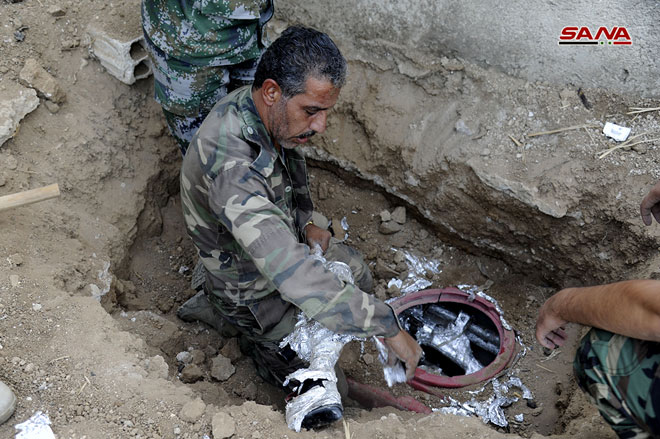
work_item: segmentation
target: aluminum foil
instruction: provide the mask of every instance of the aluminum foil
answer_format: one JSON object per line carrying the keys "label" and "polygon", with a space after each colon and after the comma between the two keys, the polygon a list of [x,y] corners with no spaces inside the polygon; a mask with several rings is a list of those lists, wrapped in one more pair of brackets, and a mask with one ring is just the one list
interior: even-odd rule
{"label": "aluminum foil", "polygon": [[[321,384],[291,399],[286,406],[286,418],[289,428],[299,432],[304,418],[310,411],[325,405],[341,404],[341,399],[336,386],[337,379],[334,367],[345,344],[357,338],[351,336],[334,333],[317,322],[308,319],[301,313],[292,333],[285,337],[280,344],[281,349],[288,344],[297,354],[301,359],[309,363],[308,368],[300,369],[287,376],[284,386],[292,382],[299,383],[295,390],[299,391],[306,380],[320,380]],[[324,263],[327,269],[335,273],[343,282],[353,282],[353,277],[350,269],[346,263],[326,261],[322,254],[320,246],[316,245],[312,252],[312,256]]]}
{"label": "aluminum foil", "polygon": [[522,423],[524,420],[524,414],[521,413],[514,416],[515,421]]}
{"label": "aluminum foil", "polygon": [[440,273],[439,266],[440,262],[438,261],[417,256],[404,250],[393,249],[394,252],[403,252],[408,270],[408,274],[407,278],[403,280],[397,279],[391,279],[387,286],[395,285],[399,288],[402,294],[406,294],[424,289],[433,283],[426,278],[427,273],[431,273],[435,274]]}
{"label": "aluminum foil", "polygon": [[445,328],[439,325],[432,326],[425,324],[419,328],[415,337],[420,344],[424,344],[432,347],[439,351],[459,365],[465,370],[465,374],[470,374],[479,371],[484,367],[474,356],[470,345],[470,341],[465,333],[465,328],[470,318],[468,315],[461,311],[457,317],[456,321]]}
{"label": "aluminum foil", "polygon": [[405,368],[402,362],[397,358],[393,366],[388,365],[389,359],[389,349],[381,340],[376,337],[372,337],[379,353],[379,359],[383,365],[384,376],[385,380],[389,387],[392,387],[394,384],[407,382],[406,377]]}
{"label": "aluminum foil", "polygon": [[475,295],[480,297],[484,299],[493,304],[500,317],[501,322],[503,327],[508,330],[512,330],[512,328],[505,319],[503,315],[503,312],[499,304],[495,299],[481,291],[478,286],[464,285],[458,285],[459,289],[466,292],[471,296],[470,300],[474,300]]}
{"label": "aluminum foil", "polygon": [[289,401],[286,406],[286,421],[289,428],[300,433],[302,423],[306,415],[316,408],[335,404],[341,406],[341,398],[336,386],[336,382],[330,381],[323,381],[323,385],[316,386]]}
{"label": "aluminum foil", "polygon": [[41,411],[37,411],[34,415],[25,422],[15,425],[15,429],[19,431],[16,434],[15,439],[55,439],[55,436],[50,427],[51,422],[47,414],[42,413]]}
{"label": "aluminum foil", "polygon": [[440,408],[438,411],[443,413],[463,415],[470,414],[474,414],[481,418],[484,423],[490,422],[501,427],[505,427],[509,424],[503,409],[508,406],[517,401],[517,397],[508,395],[512,387],[517,387],[523,390],[523,399],[533,399],[531,392],[522,383],[519,377],[509,376],[508,380],[504,382],[500,382],[497,378],[493,378],[490,382],[493,388],[493,393],[486,401],[478,401],[474,398],[469,401],[462,403],[452,398],[449,398],[449,407]]}

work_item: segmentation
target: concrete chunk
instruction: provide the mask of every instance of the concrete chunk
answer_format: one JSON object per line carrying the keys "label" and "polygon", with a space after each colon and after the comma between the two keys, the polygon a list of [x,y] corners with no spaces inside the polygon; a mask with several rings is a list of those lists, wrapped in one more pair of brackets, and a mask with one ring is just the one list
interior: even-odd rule
{"label": "concrete chunk", "polygon": [[20,121],[28,114],[38,107],[39,103],[39,99],[35,90],[30,88],[26,88],[16,83],[3,84],[0,90],[0,147],[17,132]]}
{"label": "concrete chunk", "polygon": [[25,85],[36,89],[39,95],[56,103],[61,103],[65,101],[65,94],[56,79],[40,66],[38,62],[34,59],[31,58],[26,60],[25,64],[19,75],[20,82]]}
{"label": "concrete chunk", "polygon": [[99,60],[102,66],[113,76],[124,83],[130,85],[136,82],[136,80],[145,78],[152,74],[152,70],[151,63],[144,45],[144,39],[137,28],[132,38],[121,35],[115,35],[110,32],[91,26],[88,29],[88,33],[91,38],[90,51],[95,58]]}

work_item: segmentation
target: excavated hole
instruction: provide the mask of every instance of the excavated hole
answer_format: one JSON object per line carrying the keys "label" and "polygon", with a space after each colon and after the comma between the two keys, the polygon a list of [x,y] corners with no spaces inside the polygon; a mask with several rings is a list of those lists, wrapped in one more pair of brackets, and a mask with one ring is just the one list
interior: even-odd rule
{"label": "excavated hole", "polygon": [[[510,424],[506,431],[529,436],[535,432],[547,435],[562,432],[571,418],[566,410],[576,389],[571,370],[572,354],[579,335],[574,329],[568,346],[557,354],[546,357],[534,340],[534,324],[538,308],[555,290],[527,276],[512,272],[507,262],[485,256],[476,256],[438,238],[434,230],[415,217],[409,209],[403,230],[391,236],[378,233],[379,213],[386,209],[390,211],[403,203],[389,197],[369,184],[338,171],[342,178],[327,169],[310,168],[310,179],[316,208],[336,223],[346,216],[349,227],[348,243],[361,251],[371,266],[376,282],[376,295],[383,300],[400,296],[397,287],[388,287],[388,281],[394,277],[404,278],[408,269],[392,248],[407,251],[439,262],[440,273],[424,275],[433,283],[427,288],[440,288],[465,284],[486,287],[488,294],[497,300],[507,319],[528,349],[528,353],[508,370],[521,380],[534,393],[534,401],[529,403],[522,399],[504,409]],[[149,346],[149,355],[162,355],[169,366],[169,380],[185,382],[207,402],[218,406],[240,404],[247,400],[283,409],[284,391],[264,383],[257,375],[250,359],[241,354],[236,338],[200,323],[186,323],[176,317],[176,309],[194,293],[189,287],[190,275],[196,256],[184,228],[179,197],[174,189],[178,176],[164,173],[152,186],[153,199],[141,215],[139,233],[132,246],[129,260],[118,276],[113,295],[108,295],[105,305],[123,328],[140,336]],[[339,362],[348,376],[362,383],[387,390],[373,342],[350,342],[345,348]],[[467,401],[475,397],[470,391],[484,389],[483,384],[460,389],[437,389],[437,396],[418,391],[407,385],[399,384],[388,390],[395,396],[411,396],[433,408],[446,406],[440,396],[449,396],[459,401]],[[213,361],[220,354],[230,359],[235,369],[232,375],[213,367]],[[364,409],[349,401],[346,408],[346,417],[359,417]],[[189,351],[192,363],[184,369],[176,354]],[[492,391],[491,385],[476,397],[484,401]],[[513,416],[522,413],[525,421],[516,423]],[[458,243],[463,248],[470,246],[465,243]],[[462,373],[458,368],[449,373]]]}

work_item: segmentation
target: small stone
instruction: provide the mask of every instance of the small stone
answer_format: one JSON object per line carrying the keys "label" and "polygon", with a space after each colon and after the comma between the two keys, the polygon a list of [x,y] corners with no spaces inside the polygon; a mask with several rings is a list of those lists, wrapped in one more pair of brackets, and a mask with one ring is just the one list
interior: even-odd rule
{"label": "small stone", "polygon": [[18,160],[12,155],[8,155],[5,159],[5,165],[8,170],[16,170],[18,166]]}
{"label": "small stone", "polygon": [[35,59],[31,58],[26,60],[25,64],[19,75],[20,82],[24,85],[34,88],[42,96],[56,103],[61,103],[65,101],[66,96],[62,88],[52,75],[42,68]]}
{"label": "small stone", "polygon": [[179,352],[176,356],[177,361],[182,362],[180,363],[188,364],[192,362],[193,361],[193,357],[191,353],[187,351],[181,351],[183,352]]}
{"label": "small stone", "polygon": [[232,417],[228,414],[224,412],[218,412],[213,416],[212,421],[212,434],[214,439],[224,439],[229,438],[234,435],[235,431],[235,422]]}
{"label": "small stone", "polygon": [[197,365],[203,364],[206,358],[205,354],[202,350],[198,349],[193,349],[191,352],[192,356],[192,360],[193,364],[199,364]]}
{"label": "small stone", "polygon": [[365,353],[362,358],[365,364],[370,365],[374,363],[374,359],[373,355],[369,353]]}
{"label": "small stone", "polygon": [[537,407],[537,403],[533,400],[527,400],[526,404],[529,408],[534,409],[538,408]]}
{"label": "small stone", "polygon": [[8,259],[9,259],[10,263],[14,265],[19,266],[23,264],[23,257],[19,254],[18,253],[10,255]]}
{"label": "small stone", "polygon": [[57,5],[53,5],[48,8],[48,13],[52,16],[56,17],[60,17],[64,16],[66,12],[65,11],[61,6]]}
{"label": "small stone", "polygon": [[5,186],[6,184],[6,178],[4,174],[0,174],[0,187]]}
{"label": "small stone", "polygon": [[225,381],[231,377],[235,372],[235,368],[230,359],[220,354],[212,360],[211,375],[212,377],[220,381]]}
{"label": "small stone", "polygon": [[176,427],[173,429],[173,433],[176,435],[180,435],[181,434],[181,430],[180,427]]}
{"label": "small stone", "polygon": [[638,144],[631,147],[636,152],[640,154],[644,154],[648,152],[648,145],[644,144]]}
{"label": "small stone", "polygon": [[484,150],[481,150],[480,155],[485,157],[490,156],[491,152],[490,149],[486,148],[482,149]]}
{"label": "small stone", "polygon": [[403,229],[402,225],[395,221],[389,220],[391,221],[382,222],[379,227],[379,232],[382,234],[386,235],[390,235],[398,232],[402,230]]}
{"label": "small stone", "polygon": [[260,432],[258,431],[254,431],[252,434],[252,438],[255,439],[260,439],[262,437]]}
{"label": "small stone", "polygon": [[382,222],[386,222],[392,220],[390,212],[386,210],[384,210],[379,213],[379,214],[381,221]]}
{"label": "small stone", "polygon": [[46,107],[51,114],[54,114],[58,112],[60,108],[60,106],[54,102],[53,102],[49,100],[45,100],[45,102],[44,102]]}
{"label": "small stone", "polygon": [[397,264],[404,263],[404,268],[407,268],[407,266],[405,266],[406,258],[405,254],[401,251],[397,251],[394,255],[393,261]]}
{"label": "small stone", "polygon": [[320,200],[324,200],[329,198],[329,191],[327,186],[325,185],[320,185],[318,189],[318,196]]}
{"label": "small stone", "polygon": [[17,287],[20,285],[19,276],[17,275],[11,275],[9,276],[10,282],[12,287]]}
{"label": "small stone", "polygon": [[238,338],[234,337],[227,341],[227,343],[221,348],[220,352],[223,356],[228,358],[232,361],[236,361],[242,357],[242,354],[239,347]]}
{"label": "small stone", "polygon": [[202,400],[201,398],[198,398],[183,405],[178,417],[187,422],[194,423],[198,421],[203,415],[206,408],[206,404]]}
{"label": "small stone", "polygon": [[28,363],[24,368],[24,372],[29,373],[33,372],[35,369],[35,365],[32,363]]}
{"label": "small stone", "polygon": [[41,311],[42,307],[42,305],[37,303],[33,303],[32,306],[33,311],[37,312]]}
{"label": "small stone", "polygon": [[180,379],[185,383],[193,383],[198,381],[203,378],[203,373],[199,366],[193,364],[189,364],[183,368]]}

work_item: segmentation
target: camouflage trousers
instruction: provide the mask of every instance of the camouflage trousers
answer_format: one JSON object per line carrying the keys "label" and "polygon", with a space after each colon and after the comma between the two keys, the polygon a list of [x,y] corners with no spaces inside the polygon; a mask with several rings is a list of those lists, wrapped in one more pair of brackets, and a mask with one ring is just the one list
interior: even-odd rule
{"label": "camouflage trousers", "polygon": [[[282,339],[293,331],[300,311],[292,304],[283,300],[277,291],[251,305],[238,307],[228,302],[218,295],[208,294],[209,300],[216,308],[225,320],[240,334],[241,351],[253,358],[258,372],[265,380],[277,386],[281,386],[288,375],[307,365],[287,346],[280,349],[279,344]],[[359,252],[333,238],[324,256],[328,260],[344,262],[350,266],[355,278],[356,284],[365,292],[373,291],[373,281],[371,273]],[[337,384],[343,394],[342,383]]]}
{"label": "camouflage trousers", "polygon": [[169,56],[153,44],[145,34],[146,46],[153,64],[155,99],[162,106],[169,129],[184,155],[193,136],[216,102],[235,89],[253,82],[258,59],[248,60],[236,65],[214,66],[201,66],[188,63]]}
{"label": "camouflage trousers", "polygon": [[620,438],[643,438],[660,437],[660,374],[660,344],[631,338],[594,328],[583,338],[574,360],[574,369],[579,386],[586,392],[587,396],[598,408],[601,414]]}

